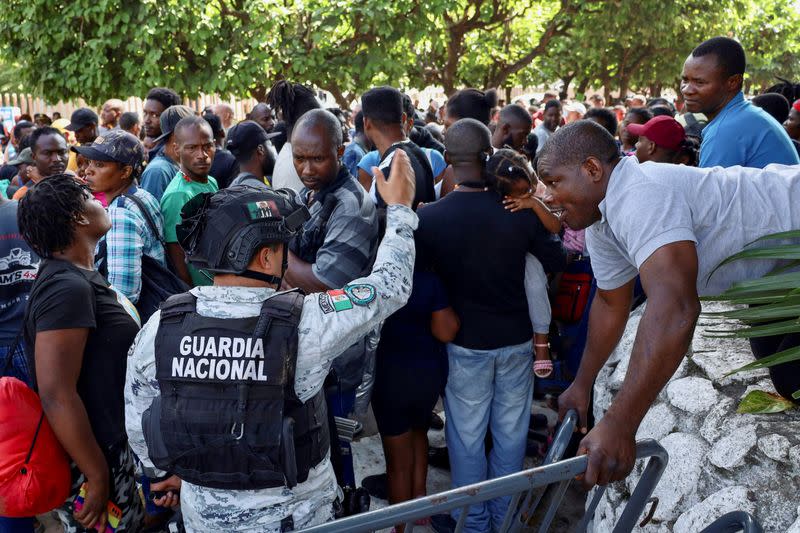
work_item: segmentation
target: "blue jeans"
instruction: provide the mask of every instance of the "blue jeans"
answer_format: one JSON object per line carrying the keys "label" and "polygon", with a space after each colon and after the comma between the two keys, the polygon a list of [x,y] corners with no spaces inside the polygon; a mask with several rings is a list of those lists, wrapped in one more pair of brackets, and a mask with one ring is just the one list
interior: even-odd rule
{"label": "blue jeans", "polygon": [[0,346],[0,377],[14,377],[19,379],[31,387],[32,381],[31,370],[28,365],[28,363],[24,349],[23,343],[18,343],[14,353],[10,355],[9,361],[9,352],[12,346]]}
{"label": "blue jeans", "polygon": [[[532,398],[532,345],[530,341],[522,344],[490,350],[472,350],[448,343],[449,372],[444,401],[446,417],[446,439],[451,465],[452,484],[454,488],[517,472],[522,469],[528,431]],[[464,531],[482,533],[499,529],[510,502],[510,497],[504,497],[470,507]],[[484,442],[487,427],[491,428],[493,446],[487,461]],[[460,509],[451,513],[457,521]]]}

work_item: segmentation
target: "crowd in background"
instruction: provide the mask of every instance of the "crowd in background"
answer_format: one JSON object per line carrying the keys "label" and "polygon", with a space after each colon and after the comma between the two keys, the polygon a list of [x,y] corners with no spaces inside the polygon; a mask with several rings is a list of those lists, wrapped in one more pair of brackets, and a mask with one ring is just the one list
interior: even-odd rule
{"label": "crowd in background", "polygon": [[[160,86],[146,94],[142,117],[125,110],[123,101],[111,98],[98,110],[80,107],[69,118],[21,115],[3,138],[0,193],[0,356],[10,361],[4,372],[37,388],[49,423],[73,463],[73,495],[88,481],[87,502],[110,499],[122,510],[122,532],[162,525],[179,504],[169,480],[148,478],[140,464],[148,461],[140,420],[149,399],[142,366],[127,353],[160,302],[147,273],[160,272],[185,289],[214,285],[214,274],[189,262],[180,232],[188,204],[199,195],[246,187],[258,190],[288,189],[311,212],[301,234],[288,244],[282,287],[333,295],[319,304],[324,314],[346,313],[357,297],[336,299],[335,291],[370,273],[385,230],[387,204],[376,187],[376,168],[388,178],[395,151],[406,153],[417,186],[412,206],[419,218],[412,288],[407,304],[378,328],[349,345],[333,361],[324,389],[331,414],[345,418],[371,402],[386,456],[389,503],[425,495],[429,453],[427,437],[435,404],[443,396],[449,461],[454,487],[520,471],[526,453],[534,380],[551,378],[558,355],[551,342],[560,320],[579,322],[586,311],[566,320],[564,306],[576,304],[560,284],[563,272],[590,265],[584,230],[572,230],[549,204],[547,187],[537,179],[537,155],[560,128],[583,119],[598,123],[614,140],[621,156],[639,161],[701,167],[763,167],[771,163],[800,165],[800,95],[771,93],[748,99],[726,80],[745,69],[743,56],[726,39],[704,42],[684,68],[679,99],[630,95],[610,103],[597,93],[579,103],[547,90],[542,97],[503,102],[494,90],[461,89],[442,102],[418,102],[394,87],[373,87],[348,109],[323,109],[313,89],[283,80],[274,84],[267,99],[239,118],[225,103],[198,111],[182,104],[180,94]],[[357,509],[358,490],[347,442],[332,440],[336,482],[345,492],[339,499],[321,475],[297,485],[306,509],[270,493],[240,504],[250,506],[238,519],[268,529],[294,513],[295,526],[311,518],[332,519],[336,503]],[[197,490],[182,515],[195,530],[214,529],[219,492]],[[509,501],[500,499],[471,509],[467,523],[471,531],[488,531],[500,525]],[[63,507],[55,511],[68,532],[97,524],[104,511],[88,505],[81,512]],[[1,521],[9,531],[32,531],[32,521]],[[433,523],[438,532],[453,529],[451,517]],[[149,490],[165,494],[152,502]]]}

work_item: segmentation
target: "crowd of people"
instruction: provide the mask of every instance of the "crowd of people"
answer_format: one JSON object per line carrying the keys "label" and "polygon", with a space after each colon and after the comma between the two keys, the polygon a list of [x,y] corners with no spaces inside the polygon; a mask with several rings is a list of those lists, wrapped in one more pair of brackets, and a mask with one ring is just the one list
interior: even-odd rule
{"label": "crowd of people", "polygon": [[[748,100],[742,92],[746,53],[736,41],[718,36],[697,46],[683,66],[679,99],[628,97],[613,105],[597,94],[580,103],[547,91],[541,100],[502,102],[494,90],[463,89],[425,108],[393,86],[365,91],[351,109],[325,109],[313,89],[283,79],[239,122],[226,104],[195,111],[170,89],[156,86],[145,95],[142,119],[118,99],[107,100],[99,112],[80,107],[69,118],[20,116],[7,134],[0,183],[0,369],[38,391],[47,422],[72,463],[72,484],[67,502],[53,512],[68,533],[111,524],[117,532],[159,531],[178,515],[186,531],[291,531],[364,510],[366,493],[357,486],[348,440],[338,434],[337,423],[371,403],[386,458],[388,502],[396,503],[425,495],[432,410],[442,397],[452,486],[457,487],[520,471],[526,454],[535,380],[553,377],[558,321],[583,321],[588,329],[581,365],[558,400],[560,412],[579,411],[582,453],[590,454],[585,484],[605,484],[628,476],[635,458],[634,435],[645,413],[686,352],[699,312],[698,295],[719,293],[733,283],[768,273],[774,262],[739,262],[714,270],[721,261],[761,235],[800,228],[800,101],[773,92]],[[607,415],[592,427],[589,417],[592,383],[621,336],[637,292],[648,298],[624,384]],[[510,498],[501,498],[469,508],[466,531],[486,532],[500,529]],[[790,363],[771,369],[777,391],[788,398],[800,385],[800,364]],[[562,277],[577,265],[593,273],[591,301],[569,291]],[[759,359],[800,343],[790,335],[752,342]],[[31,533],[36,517],[0,518],[1,531]],[[452,531],[461,511],[424,520],[437,531]],[[109,501],[120,511],[114,518],[106,512]]]}

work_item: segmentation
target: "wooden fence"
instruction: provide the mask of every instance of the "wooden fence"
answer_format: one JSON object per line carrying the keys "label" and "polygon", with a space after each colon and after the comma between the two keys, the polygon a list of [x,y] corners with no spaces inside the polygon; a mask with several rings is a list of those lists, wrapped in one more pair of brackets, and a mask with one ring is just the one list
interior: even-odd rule
{"label": "wooden fence", "polygon": [[[32,117],[38,113],[44,113],[52,118],[53,112],[59,112],[62,118],[69,118],[73,111],[81,107],[91,107],[99,112],[99,107],[88,106],[82,99],[68,102],[48,103],[44,99],[27,94],[3,93],[0,97],[0,105],[5,106],[19,107],[22,114],[28,114]],[[199,98],[184,98],[184,104],[200,112],[207,106],[223,103],[229,104],[234,110],[235,118],[242,121],[245,116],[258,102],[252,98],[245,99],[223,98],[217,95],[208,95],[202,94]],[[130,97],[125,100],[125,111],[135,111],[142,117],[143,99],[139,97]]]}
{"label": "wooden fence", "polygon": [[[9,93],[1,93],[0,98],[0,105],[7,106],[20,107],[21,113],[33,116],[38,113],[44,113],[52,118],[53,112],[59,112],[62,118],[68,118],[75,109],[82,107],[90,107],[81,99],[68,102],[48,103],[42,98],[33,96],[29,94]],[[233,98],[224,98],[217,95],[210,95],[202,94],[197,98],[184,98],[184,104],[194,109],[199,113],[207,106],[223,103],[229,104],[234,110],[234,114],[237,121],[244,119],[246,115],[258,102],[252,98],[241,99]],[[408,94],[414,99],[418,101],[421,109],[426,109],[431,98],[442,104],[448,99],[439,88],[429,87],[422,90],[407,90]],[[139,97],[130,97],[125,100],[126,105],[124,110],[138,112],[141,118],[144,100]],[[337,106],[336,102],[331,95],[321,92],[319,96],[324,106]],[[523,94],[532,92],[533,89],[515,88],[511,90],[512,99]],[[99,114],[99,106],[94,108]],[[501,99],[506,95],[500,94]]]}

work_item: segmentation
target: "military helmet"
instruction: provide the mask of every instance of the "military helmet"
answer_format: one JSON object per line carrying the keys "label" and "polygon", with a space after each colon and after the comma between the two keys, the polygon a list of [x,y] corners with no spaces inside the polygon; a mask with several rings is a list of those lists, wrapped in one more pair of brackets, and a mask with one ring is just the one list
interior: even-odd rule
{"label": "military helmet", "polygon": [[290,189],[267,190],[246,185],[236,185],[215,193],[201,193],[185,204],[181,212],[181,222],[176,229],[178,240],[189,262],[197,268],[213,272],[237,274],[244,273],[254,254],[258,249],[270,243],[287,242],[302,231],[303,224],[310,218],[309,210],[296,198],[296,194]]}

